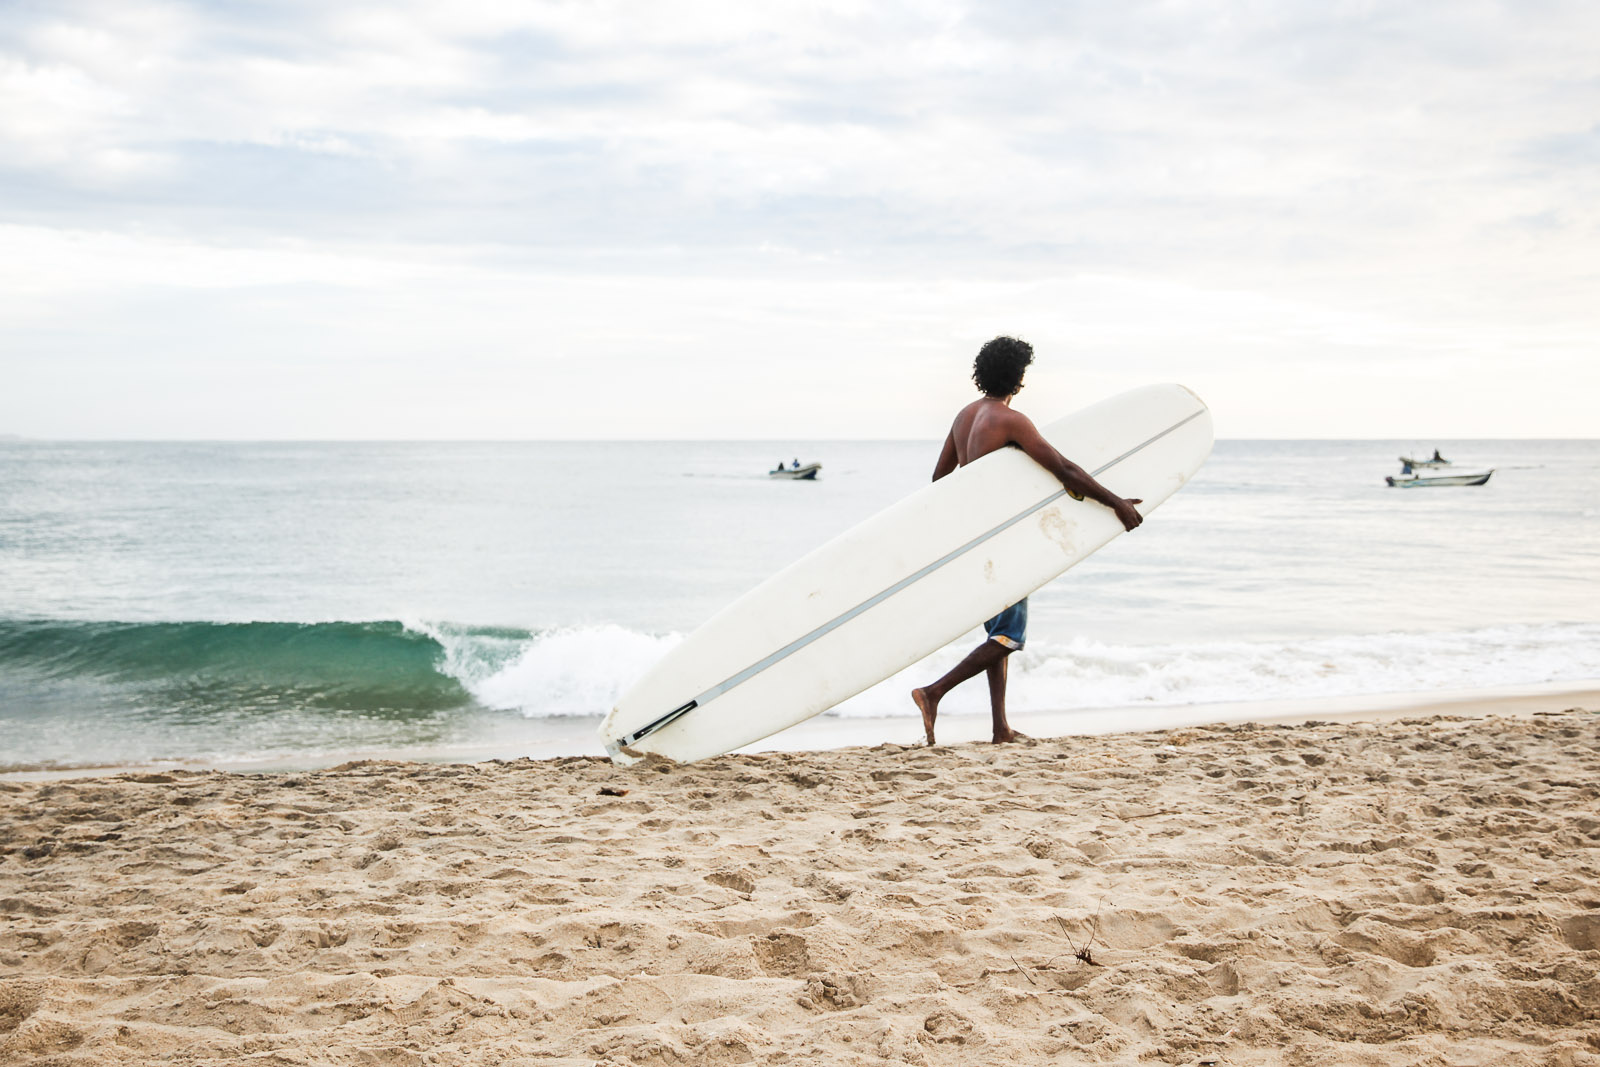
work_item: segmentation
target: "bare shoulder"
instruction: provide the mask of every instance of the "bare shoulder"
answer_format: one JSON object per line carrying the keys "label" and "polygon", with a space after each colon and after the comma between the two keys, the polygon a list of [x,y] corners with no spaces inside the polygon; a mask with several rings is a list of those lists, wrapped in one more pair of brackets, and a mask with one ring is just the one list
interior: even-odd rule
{"label": "bare shoulder", "polygon": [[1008,424],[1019,428],[1036,429],[1035,424],[1026,414],[1011,407],[1005,407],[1003,415]]}
{"label": "bare shoulder", "polygon": [[953,418],[951,426],[951,435],[957,438],[962,438],[968,433],[976,420],[981,408],[981,401],[968,404],[959,410]]}
{"label": "bare shoulder", "polygon": [[1006,442],[1019,448],[1037,461],[1047,466],[1054,457],[1054,450],[1030,418],[1022,413],[1008,408],[1003,416],[1002,426]]}
{"label": "bare shoulder", "polygon": [[1008,406],[1003,406],[993,411],[990,416],[996,429],[1002,430],[1010,441],[1019,444],[1025,444],[1030,436],[1038,436],[1038,431],[1034,423],[1027,415]]}
{"label": "bare shoulder", "polygon": [[955,420],[957,424],[969,422],[979,414],[986,406],[985,401],[981,398],[965,405],[956,413]]}

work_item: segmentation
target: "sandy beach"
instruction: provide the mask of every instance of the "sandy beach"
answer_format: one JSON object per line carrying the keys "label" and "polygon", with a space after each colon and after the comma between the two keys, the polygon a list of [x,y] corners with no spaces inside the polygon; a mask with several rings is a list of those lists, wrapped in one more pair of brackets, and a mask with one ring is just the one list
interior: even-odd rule
{"label": "sandy beach", "polygon": [[687,767],[651,764],[625,770],[593,757],[445,765],[365,761],[303,774],[148,773],[0,784],[0,1061],[9,1064],[696,1064],[1600,1064],[1600,715],[1575,708],[1510,717],[1434,715],[1384,721],[1214,725],[1139,735],[733,756]]}

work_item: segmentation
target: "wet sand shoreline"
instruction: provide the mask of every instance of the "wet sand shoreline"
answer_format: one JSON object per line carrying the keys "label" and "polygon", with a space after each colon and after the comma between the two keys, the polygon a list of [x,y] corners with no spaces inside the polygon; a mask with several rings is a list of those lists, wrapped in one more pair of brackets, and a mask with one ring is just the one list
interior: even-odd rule
{"label": "wet sand shoreline", "polygon": [[[1214,704],[1013,712],[1012,726],[1033,737],[1085,738],[1225,724],[1381,721],[1438,714],[1455,716],[1526,715],[1572,707],[1600,707],[1600,682],[1563,682],[1516,686]],[[233,773],[295,773],[321,770],[358,759],[439,764],[531,758],[538,761],[603,754],[595,732],[599,719],[571,718],[552,729],[549,720],[533,720],[542,729],[534,735],[513,733],[481,743],[275,757],[255,760],[135,762],[121,765],[37,766],[0,771],[0,782],[107,776],[130,773],[211,770]],[[824,751],[884,744],[920,745],[923,727],[914,713],[896,717],[851,717],[817,716],[748,747],[745,753]],[[988,715],[940,714],[940,743],[965,743],[989,739]]]}

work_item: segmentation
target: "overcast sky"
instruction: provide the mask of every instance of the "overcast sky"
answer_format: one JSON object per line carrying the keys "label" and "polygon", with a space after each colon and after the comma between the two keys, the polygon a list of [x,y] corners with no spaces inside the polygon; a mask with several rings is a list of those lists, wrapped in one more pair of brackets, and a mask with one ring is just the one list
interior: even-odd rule
{"label": "overcast sky", "polygon": [[1031,339],[1039,353],[1020,406],[1044,421],[1114,391],[1153,381],[1182,380],[1210,402],[1222,437],[1597,436],[1600,366],[1600,5],[1587,2],[1338,3],[742,2],[155,3],[0,0],[0,432],[43,437],[184,438],[937,437],[972,391],[967,375],[977,345],[1003,331]]}

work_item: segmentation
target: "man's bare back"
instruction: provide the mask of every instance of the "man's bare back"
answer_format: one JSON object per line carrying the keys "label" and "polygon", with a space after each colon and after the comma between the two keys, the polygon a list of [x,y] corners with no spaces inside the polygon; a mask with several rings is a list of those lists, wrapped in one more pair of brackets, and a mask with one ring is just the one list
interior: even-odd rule
{"label": "man's bare back", "polygon": [[1010,407],[1009,400],[984,397],[968,405],[956,415],[949,436],[955,448],[958,466],[964,466],[976,458],[1011,444],[1020,428],[1018,420],[1025,424],[1028,420]]}

